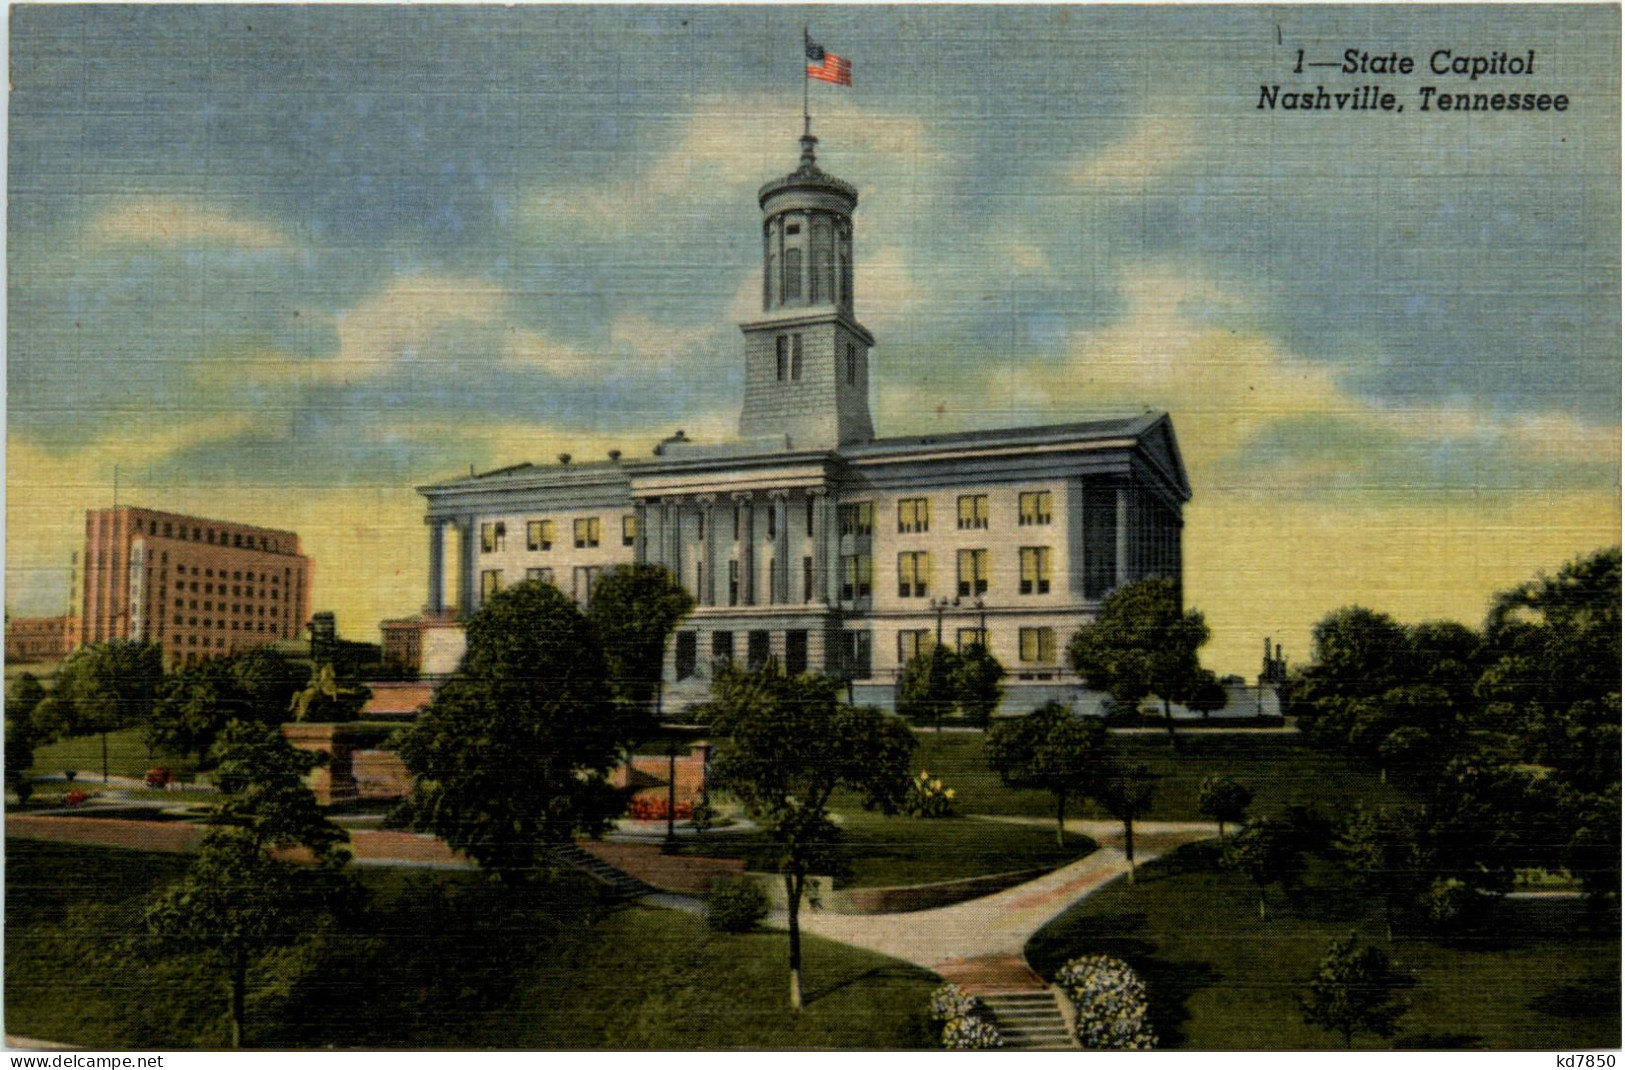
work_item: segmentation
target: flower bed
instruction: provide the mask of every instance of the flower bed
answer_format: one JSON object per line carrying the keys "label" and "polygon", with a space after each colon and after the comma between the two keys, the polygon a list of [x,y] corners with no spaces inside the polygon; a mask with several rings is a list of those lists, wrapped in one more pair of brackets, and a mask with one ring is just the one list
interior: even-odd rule
{"label": "flower bed", "polygon": [[979,998],[968,994],[956,984],[949,983],[933,991],[929,1006],[930,1018],[942,1025],[941,1041],[944,1049],[960,1051],[997,1049],[1002,1046],[1003,1039],[985,1006]]}
{"label": "flower bed", "polygon": [[1147,1021],[1148,1008],[1144,983],[1125,962],[1105,955],[1088,955],[1070,961],[1059,970],[1055,978],[1076,1010],[1076,1032],[1081,1045],[1087,1050],[1150,1050],[1155,1046],[1156,1038]]}

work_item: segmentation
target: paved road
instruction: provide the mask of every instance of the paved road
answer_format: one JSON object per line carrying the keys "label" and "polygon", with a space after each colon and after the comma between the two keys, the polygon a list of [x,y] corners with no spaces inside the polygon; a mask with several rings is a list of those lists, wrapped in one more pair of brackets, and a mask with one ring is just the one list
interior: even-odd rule
{"label": "paved road", "polygon": [[[1051,920],[1088,895],[1130,871],[1121,846],[1121,824],[1114,822],[1068,820],[1067,830],[1089,835],[1102,845],[1092,854],[1032,881],[992,895],[945,907],[903,914],[849,915],[803,909],[800,922],[804,931],[899,958],[941,973],[939,967],[967,960],[1020,955],[1029,938]],[[1138,822],[1136,826],[1136,862],[1142,864],[1177,846],[1213,836],[1217,829],[1208,823]],[[1043,819],[1007,818],[998,820],[1010,823],[1050,824]],[[780,927],[788,923],[782,910],[769,920]]]}

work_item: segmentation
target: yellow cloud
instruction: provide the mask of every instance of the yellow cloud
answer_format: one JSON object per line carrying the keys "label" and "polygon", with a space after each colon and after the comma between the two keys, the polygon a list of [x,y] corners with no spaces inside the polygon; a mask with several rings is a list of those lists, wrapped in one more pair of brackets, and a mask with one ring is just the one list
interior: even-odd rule
{"label": "yellow cloud", "polygon": [[170,246],[229,246],[243,249],[285,252],[292,248],[292,242],[274,227],[205,206],[164,199],[148,199],[129,202],[108,210],[90,220],[86,228],[86,237],[93,242],[111,245]]}

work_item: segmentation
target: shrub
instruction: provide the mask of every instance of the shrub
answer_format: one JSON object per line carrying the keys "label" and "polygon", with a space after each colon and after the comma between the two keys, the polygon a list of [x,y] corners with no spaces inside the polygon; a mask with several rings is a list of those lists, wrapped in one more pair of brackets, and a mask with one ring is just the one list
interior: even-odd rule
{"label": "shrub", "polygon": [[1422,920],[1428,928],[1437,933],[1458,932],[1472,927],[1482,919],[1491,898],[1458,879],[1436,879],[1420,897],[1417,904]]}
{"label": "shrub", "polygon": [[1148,1009],[1144,984],[1134,971],[1121,960],[1102,955],[1091,955],[1072,960],[1062,967],[1056,977],[1075,1009],[1077,1036],[1083,1047],[1090,1050],[1151,1050],[1157,1040],[1146,1020]]}
{"label": "shrub", "polygon": [[903,803],[903,812],[910,817],[925,818],[944,818],[956,816],[955,790],[943,787],[941,780],[933,780],[927,771],[922,770],[918,777],[910,782],[907,796]]}
{"label": "shrub", "polygon": [[743,876],[716,881],[706,898],[706,917],[708,926],[717,932],[744,933],[752,930],[768,915],[770,905],[766,893],[757,882]]}
{"label": "shrub", "polygon": [[966,993],[956,984],[946,984],[933,991],[929,1005],[929,1012],[933,1021],[942,1023],[942,1045],[947,1050],[965,1051],[994,1049],[1002,1046],[1002,1037],[981,1000]]}
{"label": "shrub", "polygon": [[628,807],[628,816],[637,820],[666,820],[673,814],[677,820],[689,820],[693,813],[693,804],[686,802],[679,802],[672,808],[665,797],[639,796],[633,798]]}

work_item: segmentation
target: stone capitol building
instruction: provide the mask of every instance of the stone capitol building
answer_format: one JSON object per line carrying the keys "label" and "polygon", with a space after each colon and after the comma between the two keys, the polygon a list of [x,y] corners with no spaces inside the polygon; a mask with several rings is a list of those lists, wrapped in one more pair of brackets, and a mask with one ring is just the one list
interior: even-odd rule
{"label": "stone capitol building", "polygon": [[710,445],[676,432],[645,457],[525,464],[418,488],[428,502],[429,588],[425,614],[413,622],[385,622],[386,643],[407,638],[425,675],[454,672],[462,648],[458,621],[476,611],[490,593],[526,580],[549,581],[584,604],[604,570],[633,561],[666,566],[697,601],[666,653],[666,703],[673,709],[707,698],[713,664],[726,659],[754,664],[774,657],[791,673],[808,669],[849,678],[857,701],[891,708],[897,679],[909,658],[938,640],[959,647],[982,641],[1007,670],[1005,708],[1020,711],[1051,697],[1077,697],[1078,681],[1064,662],[1067,641],[1114,587],[1149,576],[1181,577],[1182,510],[1191,492],[1169,416],[1155,413],[1081,423],[911,437],[877,437],[869,403],[873,336],[854,317],[854,186],[820,170],[809,132],[796,171],[761,186],[762,313],[743,323],[745,387],[737,440]]}

